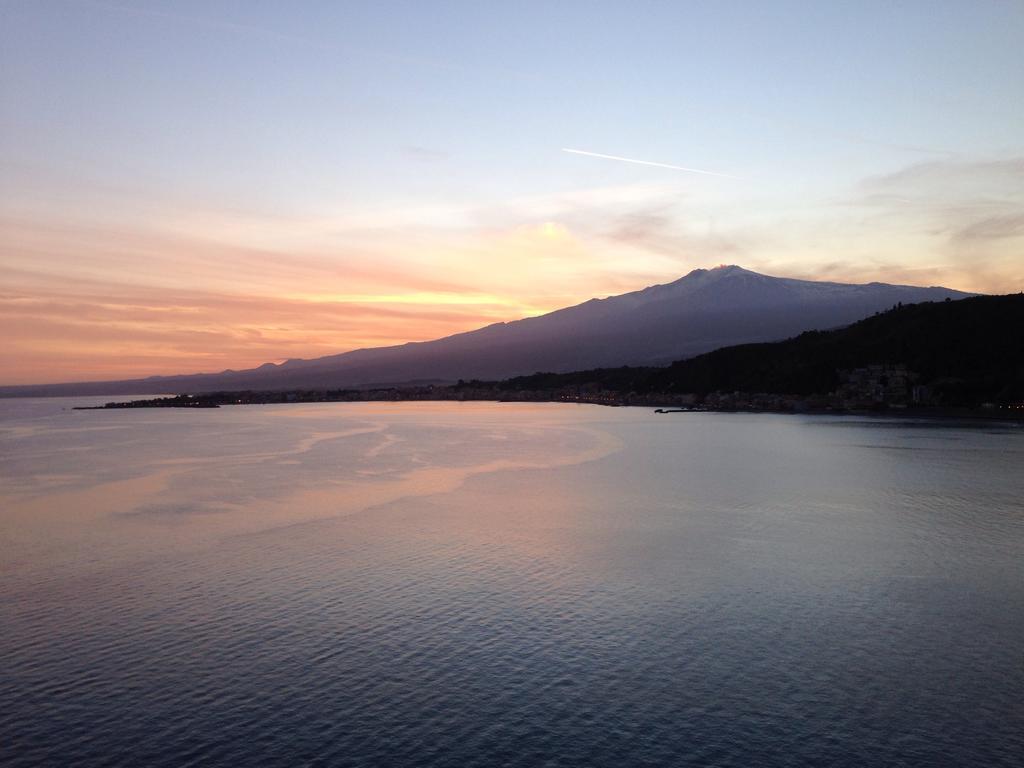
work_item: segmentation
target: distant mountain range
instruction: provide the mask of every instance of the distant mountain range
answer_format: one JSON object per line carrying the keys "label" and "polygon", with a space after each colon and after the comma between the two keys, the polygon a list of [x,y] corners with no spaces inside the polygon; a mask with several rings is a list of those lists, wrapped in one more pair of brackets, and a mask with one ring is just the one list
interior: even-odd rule
{"label": "distant mountain range", "polygon": [[862,285],[808,281],[762,275],[734,265],[695,270],[674,282],[584,303],[536,317],[496,324],[431,341],[357,350],[310,360],[291,360],[279,365],[268,363],[250,370],[117,381],[0,387],[0,396],[120,394],[338,388],[417,382],[451,382],[461,379],[499,380],[541,371],[562,372],[617,366],[658,366],[730,345],[784,339],[809,330],[838,328],[898,304],[963,298],[972,294],[941,287],[921,287],[871,283]]}

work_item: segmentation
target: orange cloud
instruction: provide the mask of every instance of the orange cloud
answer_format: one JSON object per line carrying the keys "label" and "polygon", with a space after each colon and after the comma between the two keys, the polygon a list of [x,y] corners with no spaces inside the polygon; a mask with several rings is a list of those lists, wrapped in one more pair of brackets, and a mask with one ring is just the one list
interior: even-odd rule
{"label": "orange cloud", "polygon": [[591,279],[573,280],[587,262],[600,260],[556,222],[442,238],[425,236],[418,242],[385,242],[386,251],[373,253],[357,244],[297,253],[156,232],[6,220],[0,271],[0,320],[6,332],[5,354],[0,361],[0,384],[117,378],[243,368],[294,357],[314,357],[353,349],[431,339],[497,322],[545,312],[589,297],[601,288],[602,269],[583,270]]}

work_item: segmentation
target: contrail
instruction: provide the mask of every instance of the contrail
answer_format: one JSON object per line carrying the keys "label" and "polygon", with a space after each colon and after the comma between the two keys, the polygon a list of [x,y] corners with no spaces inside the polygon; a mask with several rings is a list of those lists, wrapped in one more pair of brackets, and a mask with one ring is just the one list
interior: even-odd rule
{"label": "contrail", "polygon": [[650,161],[635,159],[569,148],[562,148],[563,153],[564,152],[624,162],[688,172],[725,178],[738,179],[739,177],[722,173],[674,165]]}

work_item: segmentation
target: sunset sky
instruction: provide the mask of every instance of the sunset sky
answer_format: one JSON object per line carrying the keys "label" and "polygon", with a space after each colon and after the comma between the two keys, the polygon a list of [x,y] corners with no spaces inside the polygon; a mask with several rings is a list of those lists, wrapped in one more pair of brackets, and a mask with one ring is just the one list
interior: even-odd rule
{"label": "sunset sky", "polygon": [[[781,276],[863,282],[877,280],[1002,293],[1024,290],[1024,4],[1014,1],[834,3],[416,2],[133,2],[129,0],[0,0],[0,315],[4,339],[0,384],[120,378],[234,368],[444,335],[676,279],[692,269],[726,262]],[[715,172],[711,175],[564,152],[567,148]]]}

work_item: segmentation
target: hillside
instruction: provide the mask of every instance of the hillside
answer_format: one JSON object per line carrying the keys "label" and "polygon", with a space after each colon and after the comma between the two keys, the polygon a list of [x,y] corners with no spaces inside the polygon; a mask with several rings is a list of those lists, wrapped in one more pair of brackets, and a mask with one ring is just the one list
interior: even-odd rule
{"label": "hillside", "polygon": [[1005,403],[1024,399],[1024,294],[902,305],[837,330],[805,332],[787,341],[729,346],[660,368],[623,368],[518,377],[500,383],[504,390],[556,389],[569,387],[602,389],[615,392],[655,393],[689,393],[736,392],[799,395],[825,395],[844,386],[845,372],[877,365],[906,367],[914,385],[926,387],[928,402],[945,405],[975,405],[985,402]]}

